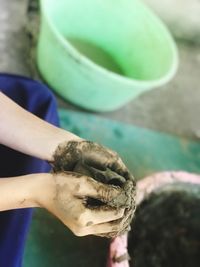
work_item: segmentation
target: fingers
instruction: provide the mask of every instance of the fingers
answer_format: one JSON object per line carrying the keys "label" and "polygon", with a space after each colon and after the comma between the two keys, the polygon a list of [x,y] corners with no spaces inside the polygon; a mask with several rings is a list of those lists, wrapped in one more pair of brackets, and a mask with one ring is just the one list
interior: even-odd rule
{"label": "fingers", "polygon": [[80,216],[79,221],[80,221],[82,226],[86,227],[98,224],[100,224],[117,220],[123,218],[124,214],[124,209],[117,210],[115,209],[110,210],[90,209],[86,209],[84,213]]}
{"label": "fingers", "polygon": [[75,233],[75,235],[79,236],[94,235],[106,236],[107,233],[109,238],[111,235],[116,236],[118,232],[119,234],[121,231],[123,226],[121,222],[118,221],[120,220],[115,220],[117,221],[108,222],[100,224],[90,226],[82,228],[79,228]]}
{"label": "fingers", "polygon": [[[75,235],[80,236],[91,235],[91,234],[95,235],[113,232],[120,231],[121,227],[122,226],[120,222],[123,220],[125,210],[123,209],[115,210],[117,209],[108,210],[104,210],[96,209],[94,210],[85,208],[83,212],[77,216],[76,215],[77,220],[73,222],[75,223],[70,223],[70,228],[73,232]],[[77,206],[81,206],[80,202]]]}
{"label": "fingers", "polygon": [[105,147],[93,142],[87,141],[70,141],[65,144],[61,144],[57,149],[54,155],[54,162],[52,163],[54,172],[63,171],[73,171],[76,162],[82,159],[84,159],[89,165],[101,170],[106,170],[104,169],[109,168],[127,179],[134,179],[123,162],[120,158],[117,153]]}
{"label": "fingers", "polygon": [[95,149],[90,151],[88,151],[83,154],[83,158],[88,165],[97,169],[104,170],[106,169],[113,160],[113,158],[115,158],[116,157],[105,148],[100,146],[99,145],[99,150]]}
{"label": "fingers", "polygon": [[94,180],[93,178],[85,176],[82,176],[81,178],[79,190],[76,192],[75,192],[77,196],[85,196],[94,198],[100,200],[105,203],[107,203],[120,196],[122,192],[122,189],[118,187],[101,183]]}
{"label": "fingers", "polygon": [[114,157],[112,160],[109,166],[109,168],[122,176],[126,178],[126,180],[132,179],[130,180],[135,180],[133,176],[128,169],[120,157],[118,155],[118,157],[114,159]]}
{"label": "fingers", "polygon": [[130,215],[127,214],[124,218],[124,210],[115,211],[106,211],[108,212],[102,211],[103,212],[96,211],[86,210],[75,224],[71,225],[70,229],[71,229],[76,236],[97,235],[97,236],[108,237],[114,237],[129,230],[128,229],[127,220]]}
{"label": "fingers", "polygon": [[82,174],[71,172],[62,172],[56,175],[57,180],[59,180],[59,184],[67,185],[67,190],[70,191],[73,196],[80,199],[85,199],[90,198],[94,199],[99,200],[104,203],[110,205],[114,207],[123,207],[123,209],[126,205],[126,199],[127,197],[124,190],[118,186],[115,186],[102,183],[97,181],[90,177],[82,175]]}
{"label": "fingers", "polygon": [[127,179],[131,179],[134,180],[134,178],[132,174],[131,174],[122,160],[116,152],[110,149],[95,143],[90,143],[90,146],[95,146],[89,151],[87,151],[87,143],[86,141],[84,145],[85,147],[85,152],[84,156],[89,164],[94,165],[94,167],[96,167],[100,169],[103,167],[103,169],[107,168],[107,167],[119,174]]}
{"label": "fingers", "polygon": [[130,172],[127,167],[117,153],[111,150],[109,150],[109,153],[113,156],[109,158],[107,167],[111,169],[113,171],[114,171],[120,175],[126,178],[126,180],[131,179],[131,180],[135,180],[133,176]]}

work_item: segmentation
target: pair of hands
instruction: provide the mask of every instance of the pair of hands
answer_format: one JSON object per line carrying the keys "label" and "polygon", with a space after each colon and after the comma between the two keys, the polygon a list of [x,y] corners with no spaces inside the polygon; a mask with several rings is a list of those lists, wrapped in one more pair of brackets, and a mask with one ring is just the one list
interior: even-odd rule
{"label": "pair of hands", "polygon": [[[10,99],[0,92],[0,104],[1,108],[0,113],[0,143],[25,154],[49,161],[53,165],[54,173],[48,174],[32,174],[27,176],[4,179],[0,179],[0,210],[4,210],[39,206],[47,209],[57,217],[78,236],[89,235],[89,234],[114,236],[126,229],[134,210],[134,203],[129,203],[130,209],[122,205],[117,208],[107,208],[103,207],[94,209],[89,208],[86,204],[86,200],[89,196],[107,203],[121,197],[125,191],[133,199],[135,194],[133,178],[122,161],[116,153],[106,148],[92,142],[88,142],[71,133],[56,127],[44,121],[20,107]],[[73,172],[74,166],[81,157],[99,170],[108,168],[125,178],[128,181],[132,181],[132,185],[127,183],[126,191],[124,188],[107,185],[96,181],[90,177]],[[57,147],[66,141],[65,150],[62,150],[63,146]],[[133,190],[129,192],[129,184]]]}
{"label": "pair of hands", "polygon": [[125,207],[111,207],[109,208],[105,206],[93,208],[87,206],[87,199],[92,198],[107,203],[116,199],[121,195],[123,190],[120,186],[106,185],[95,180],[91,177],[72,172],[75,164],[80,158],[83,158],[100,169],[110,168],[112,170],[122,176],[127,180],[135,181],[122,161],[116,153],[104,147],[92,142],[85,141],[80,139],[80,140],[68,142],[67,144],[61,144],[55,152],[52,164],[54,172],[51,174],[52,178],[52,193],[46,202],[40,204],[43,206],[57,217],[77,236],[94,235],[105,236],[112,237],[123,231],[127,226],[126,222],[130,216],[130,214],[125,214]]}

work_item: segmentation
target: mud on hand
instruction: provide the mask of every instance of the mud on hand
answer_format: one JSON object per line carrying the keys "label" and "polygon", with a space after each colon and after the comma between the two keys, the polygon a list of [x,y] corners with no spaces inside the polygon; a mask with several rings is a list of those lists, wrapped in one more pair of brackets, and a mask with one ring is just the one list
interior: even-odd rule
{"label": "mud on hand", "polygon": [[113,225],[122,225],[119,231],[105,235],[108,237],[113,237],[129,230],[131,221],[135,211],[135,199],[136,195],[135,184],[135,180],[117,153],[105,147],[93,142],[87,141],[70,141],[59,145],[54,154],[54,159],[52,163],[54,173],[70,171],[86,175],[101,183],[117,186],[121,188],[121,194],[117,198],[105,203],[98,199],[87,199],[86,206],[92,209],[99,209],[100,207],[104,209],[116,209],[125,208],[124,217],[117,221],[112,221]]}

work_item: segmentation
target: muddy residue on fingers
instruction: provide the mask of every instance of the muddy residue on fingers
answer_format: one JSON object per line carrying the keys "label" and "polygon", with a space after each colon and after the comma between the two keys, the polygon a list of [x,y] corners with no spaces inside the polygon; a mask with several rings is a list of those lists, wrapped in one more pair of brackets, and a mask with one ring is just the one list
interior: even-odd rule
{"label": "muddy residue on fingers", "polygon": [[107,185],[111,187],[120,189],[120,193],[113,199],[106,201],[89,197],[86,202],[86,207],[93,209],[114,209],[118,210],[124,208],[125,212],[123,218],[118,222],[122,225],[121,230],[116,233],[111,233],[102,236],[113,237],[129,230],[136,206],[135,202],[136,194],[136,185],[135,180],[116,153],[98,144],[88,141],[72,141],[59,145],[54,154],[54,160],[52,163],[54,173],[68,171],[78,173],[92,178],[96,181]]}

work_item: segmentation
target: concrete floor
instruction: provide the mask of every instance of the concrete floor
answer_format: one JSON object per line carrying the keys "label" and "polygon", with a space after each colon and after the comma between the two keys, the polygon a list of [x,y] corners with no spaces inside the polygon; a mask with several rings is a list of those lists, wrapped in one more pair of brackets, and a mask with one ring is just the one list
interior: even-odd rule
{"label": "concrete floor", "polygon": [[[178,43],[180,53],[180,68],[175,78],[170,83],[163,87],[144,94],[137,99],[131,102],[121,109],[114,112],[98,114],[101,116],[133,124],[152,129],[200,140],[200,88],[199,84],[200,78],[200,46],[190,43],[184,43]],[[28,76],[32,76],[29,60],[29,40],[25,31],[26,17],[26,12],[27,0],[0,0],[1,11],[0,12],[0,71],[24,75]],[[59,106],[75,110],[79,110],[78,108],[64,101],[58,97]]]}
{"label": "concrete floor", "polygon": [[157,0],[142,0],[154,10],[163,20],[168,26],[172,32],[178,39],[191,41],[192,42],[198,42],[200,45],[200,15],[199,17],[200,11],[200,0],[189,0],[191,1],[183,0],[161,0],[163,1]]}

